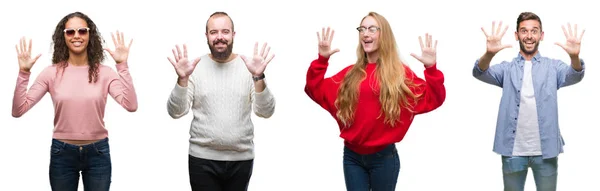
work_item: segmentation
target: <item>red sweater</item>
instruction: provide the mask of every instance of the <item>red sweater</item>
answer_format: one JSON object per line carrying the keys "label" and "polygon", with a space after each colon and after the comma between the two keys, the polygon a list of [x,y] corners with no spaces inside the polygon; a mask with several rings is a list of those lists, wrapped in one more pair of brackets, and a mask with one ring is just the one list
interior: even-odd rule
{"label": "red sweater", "polygon": [[[376,64],[370,63],[365,67],[367,78],[360,85],[360,91],[358,103],[356,106],[353,123],[350,127],[344,128],[343,125],[336,115],[337,109],[334,104],[338,94],[338,90],[345,75],[354,65],[351,65],[345,68],[338,73],[328,78],[324,78],[328,65],[328,59],[319,55],[318,59],[314,60],[311,64],[308,70],[305,91],[309,97],[332,115],[338,123],[341,132],[340,137],[344,139],[344,144],[353,151],[360,154],[371,154],[379,151],[390,144],[400,142],[404,137],[415,115],[429,112],[441,106],[445,100],[446,94],[444,83],[444,74],[434,66],[425,69],[424,74],[426,81],[416,76],[415,74],[408,66],[404,65],[407,80],[412,80],[415,84],[421,86],[411,87],[411,91],[416,94],[423,94],[413,109],[414,113],[405,108],[402,108],[399,120],[392,128],[384,122],[384,115],[378,118],[381,112],[381,105],[379,101],[379,86],[375,76]],[[369,84],[376,84],[374,92]]]}

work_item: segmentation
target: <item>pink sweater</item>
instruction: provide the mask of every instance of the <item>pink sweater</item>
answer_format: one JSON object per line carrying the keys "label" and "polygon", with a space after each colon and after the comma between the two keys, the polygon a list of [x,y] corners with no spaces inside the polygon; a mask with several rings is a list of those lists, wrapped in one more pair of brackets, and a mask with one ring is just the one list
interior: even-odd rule
{"label": "pink sweater", "polygon": [[54,64],[45,68],[39,75],[28,91],[27,89],[31,73],[20,71],[18,77],[13,99],[13,103],[12,116],[19,117],[24,114],[43,98],[47,91],[50,93],[53,103],[55,112],[53,138],[59,139],[78,140],[96,140],[108,137],[108,133],[104,125],[104,115],[107,97],[108,93],[124,108],[128,111],[132,112],[136,111],[138,106],[136,94],[128,69],[127,62],[116,65],[118,73],[114,72],[110,67],[103,65],[99,65],[98,81],[95,83],[88,83],[88,72],[89,66],[80,66],[68,65],[65,69],[63,74],[62,70],[57,73],[58,66]]}

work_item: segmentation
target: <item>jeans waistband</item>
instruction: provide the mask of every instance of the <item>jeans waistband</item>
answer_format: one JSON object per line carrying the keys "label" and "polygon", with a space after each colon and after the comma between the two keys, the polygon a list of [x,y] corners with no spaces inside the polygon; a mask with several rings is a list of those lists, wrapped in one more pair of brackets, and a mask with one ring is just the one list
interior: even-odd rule
{"label": "jeans waistband", "polygon": [[396,147],[396,145],[392,143],[386,146],[382,149],[376,152],[371,154],[367,154],[365,155],[359,154],[355,152],[351,149],[346,146],[344,146],[344,150],[347,151],[348,151],[354,154],[363,156],[378,155],[386,155],[390,153],[397,152]]}
{"label": "jeans waistband", "polygon": [[64,148],[72,148],[76,149],[81,148],[86,148],[101,147],[107,145],[108,145],[108,137],[103,139],[89,144],[81,145],[76,145],[67,143],[53,138],[52,140],[52,144],[54,144],[62,146]]}

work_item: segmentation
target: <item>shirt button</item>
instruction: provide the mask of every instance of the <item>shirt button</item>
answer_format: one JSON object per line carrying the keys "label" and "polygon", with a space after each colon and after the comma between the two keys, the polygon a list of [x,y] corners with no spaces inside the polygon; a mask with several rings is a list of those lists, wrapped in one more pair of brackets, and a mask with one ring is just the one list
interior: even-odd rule
{"label": "shirt button", "polygon": [[517,104],[517,107],[520,107],[520,104]]}
{"label": "shirt button", "polygon": [[517,120],[517,118],[513,118],[516,120]]}
{"label": "shirt button", "polygon": [[513,130],[512,133],[515,133],[517,131]]}

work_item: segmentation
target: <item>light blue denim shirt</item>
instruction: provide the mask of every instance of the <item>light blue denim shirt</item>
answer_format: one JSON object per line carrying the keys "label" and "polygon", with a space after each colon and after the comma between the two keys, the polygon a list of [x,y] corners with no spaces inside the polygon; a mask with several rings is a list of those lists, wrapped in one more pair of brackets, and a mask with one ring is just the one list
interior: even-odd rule
{"label": "light blue denim shirt", "polygon": [[[571,65],[559,60],[541,56],[539,52],[532,59],[532,78],[537,108],[538,123],[541,142],[542,155],[543,159],[556,157],[563,152],[564,141],[559,130],[557,99],[557,89],[575,84],[581,81],[584,76],[585,66],[583,60],[580,59],[583,69],[579,72],[573,69]],[[504,156],[512,156],[513,148],[515,139],[520,100],[520,90],[522,86],[524,70],[523,69],[525,58],[520,54],[510,62],[504,61],[499,64],[491,65],[486,71],[482,71],[478,66],[479,60],[476,61],[472,71],[475,78],[486,83],[494,85],[503,88],[497,120],[493,151]]]}

